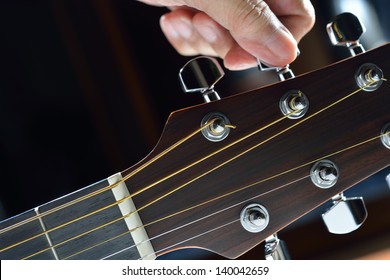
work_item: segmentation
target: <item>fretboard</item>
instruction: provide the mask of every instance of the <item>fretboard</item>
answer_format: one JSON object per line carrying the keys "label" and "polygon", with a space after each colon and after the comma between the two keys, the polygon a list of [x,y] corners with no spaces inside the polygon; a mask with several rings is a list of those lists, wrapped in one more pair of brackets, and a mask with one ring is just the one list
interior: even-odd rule
{"label": "fretboard", "polygon": [[124,183],[119,184],[113,188],[113,184],[121,179],[121,175],[117,174],[107,179],[103,180],[73,193],[50,202],[0,223],[0,259],[130,259],[151,258],[155,257],[150,243]]}

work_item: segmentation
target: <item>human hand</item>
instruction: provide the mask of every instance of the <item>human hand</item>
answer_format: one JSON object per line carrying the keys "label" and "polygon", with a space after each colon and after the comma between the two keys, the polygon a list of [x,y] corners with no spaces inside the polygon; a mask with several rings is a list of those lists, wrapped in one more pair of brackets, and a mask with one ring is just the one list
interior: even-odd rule
{"label": "human hand", "polygon": [[168,7],[172,10],[161,17],[160,24],[162,29],[168,40],[181,55],[206,55],[223,57],[225,66],[232,70],[239,70],[257,66],[257,57],[266,64],[274,66],[283,66],[292,62],[297,56],[297,42],[312,28],[315,18],[314,9],[309,0],[207,0],[137,0],[151,5]]}

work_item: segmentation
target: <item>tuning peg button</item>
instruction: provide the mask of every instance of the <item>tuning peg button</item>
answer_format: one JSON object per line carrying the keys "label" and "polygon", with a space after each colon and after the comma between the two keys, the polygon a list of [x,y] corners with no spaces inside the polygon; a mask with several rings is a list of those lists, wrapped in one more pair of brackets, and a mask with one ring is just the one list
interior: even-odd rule
{"label": "tuning peg button", "polygon": [[201,93],[203,97],[205,102],[208,102],[216,100],[220,100],[218,93],[214,89],[215,84],[224,76],[224,72],[218,61],[214,58],[204,56],[200,56],[189,61],[180,69],[179,73],[179,77],[180,83],[184,92],[189,93]]}
{"label": "tuning peg button", "polygon": [[333,19],[327,26],[327,31],[330,39],[333,45],[347,47],[350,51],[351,55],[354,56],[365,51],[363,46],[359,42],[360,38],[366,30],[365,27],[358,17],[351,13],[343,13],[333,18]]}
{"label": "tuning peg button", "polygon": [[333,203],[334,205],[323,214],[322,217],[329,232],[336,234],[344,234],[349,233],[359,228],[363,224],[367,217],[367,211],[362,197],[346,198],[343,194],[339,194],[333,198]]}
{"label": "tuning peg button", "polygon": [[390,174],[388,174],[386,178],[387,183],[390,189]]}

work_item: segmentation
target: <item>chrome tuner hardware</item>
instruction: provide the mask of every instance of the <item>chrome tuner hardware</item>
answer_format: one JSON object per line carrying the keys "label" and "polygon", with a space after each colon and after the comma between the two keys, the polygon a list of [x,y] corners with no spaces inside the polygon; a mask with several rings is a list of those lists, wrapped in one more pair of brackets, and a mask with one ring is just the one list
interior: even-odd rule
{"label": "chrome tuner hardware", "polygon": [[327,31],[330,39],[333,45],[338,46],[343,46],[348,48],[352,56],[365,52],[364,47],[359,43],[359,39],[366,30],[365,27],[358,17],[351,13],[343,13],[333,18],[331,22],[327,24]]}
{"label": "chrome tuner hardware", "polygon": [[386,177],[386,181],[390,189],[390,175],[389,173]]}
{"label": "chrome tuner hardware", "polygon": [[346,198],[342,193],[332,198],[333,202],[333,206],[325,212],[322,216],[324,222],[329,232],[335,234],[346,234],[351,232],[359,228],[364,222],[368,216],[364,201],[362,197]]}
{"label": "chrome tuner hardware", "polygon": [[288,65],[281,67],[271,67],[264,64],[258,59],[257,58],[258,66],[258,67],[261,72],[270,71],[275,71],[277,74],[280,81],[283,81],[292,78],[296,77],[295,76],[292,71],[289,67],[289,65]]}
{"label": "chrome tuner hardware", "polygon": [[356,82],[361,89],[368,92],[374,91],[379,88],[382,84],[384,79],[384,76],[382,71],[377,65],[370,63],[366,63],[361,66],[360,66],[355,75]]}
{"label": "chrome tuner hardware", "polygon": [[289,260],[291,259],[285,242],[284,241],[279,239],[276,233],[265,239],[265,248],[264,246],[265,254],[265,259],[268,260]]}
{"label": "chrome tuner hardware", "polygon": [[189,93],[202,93],[203,98],[206,103],[217,100],[221,100],[218,94],[214,89],[215,84],[224,76],[224,72],[218,61],[214,58],[204,56],[200,56],[189,61],[180,69],[179,74],[179,80],[182,88],[184,92]]}
{"label": "chrome tuner hardware", "polygon": [[231,128],[227,125],[231,124],[228,118],[224,115],[220,113],[216,112],[217,113],[210,113],[205,116],[202,120],[201,123],[201,127],[205,126],[208,123],[212,121],[212,123],[204,128],[203,130],[202,128],[202,133],[207,140],[214,142],[218,142],[223,140],[229,135]]}
{"label": "chrome tuner hardware", "polygon": [[328,160],[322,160],[314,164],[310,172],[310,176],[313,183],[318,187],[324,189],[330,188],[336,184],[339,177],[339,170],[337,166],[332,162]]}
{"label": "chrome tuner hardware", "polygon": [[240,215],[240,221],[243,228],[249,232],[253,233],[257,233],[262,231],[268,226],[269,220],[269,214],[265,207],[257,203],[252,203],[243,208]]}
{"label": "chrome tuner hardware", "polygon": [[309,101],[306,95],[300,91],[298,90],[291,90],[284,94],[280,100],[279,105],[281,112],[286,116],[291,119],[297,119],[302,117],[307,113],[309,106]]}
{"label": "chrome tuner hardware", "polygon": [[382,128],[381,133],[381,140],[383,144],[386,148],[390,149],[390,123],[388,123]]}

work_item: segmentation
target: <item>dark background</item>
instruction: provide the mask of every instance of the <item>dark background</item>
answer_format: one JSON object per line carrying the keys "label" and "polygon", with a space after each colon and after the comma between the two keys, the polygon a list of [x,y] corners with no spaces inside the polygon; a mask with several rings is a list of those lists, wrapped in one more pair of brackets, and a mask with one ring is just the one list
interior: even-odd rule
{"label": "dark background", "polygon": [[[167,42],[160,30],[158,22],[165,9],[147,6],[134,0],[62,0],[30,1],[13,0],[0,2],[0,151],[2,183],[0,189],[0,219],[12,216],[97,181],[127,168],[140,160],[152,150],[157,141],[170,112],[202,102],[201,96],[182,94],[177,77],[178,70],[190,59],[179,56]],[[326,232],[319,215],[326,205],[285,229],[279,236],[287,240],[292,257],[297,259],[358,258],[390,247],[389,190],[384,179],[389,168],[351,190],[348,195],[365,195],[370,218],[361,229],[346,236],[334,236]],[[359,12],[368,30],[363,39],[366,49],[378,46],[389,40],[388,1],[327,1],[315,0],[317,19],[315,29],[300,42],[301,56],[291,66],[295,73],[299,74],[320,68],[348,56],[348,50],[332,47],[326,36],[325,26],[331,17],[342,11]],[[264,74],[260,77],[257,69],[239,72],[228,72],[217,88],[221,96],[227,96],[267,84],[274,81],[275,77]],[[197,251],[187,251],[168,257],[216,257]],[[263,258],[261,246],[246,254],[244,258]],[[389,253],[383,257],[390,259]]]}

